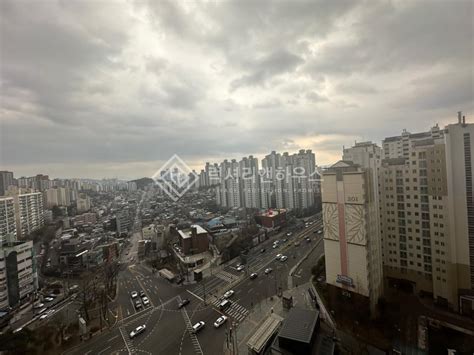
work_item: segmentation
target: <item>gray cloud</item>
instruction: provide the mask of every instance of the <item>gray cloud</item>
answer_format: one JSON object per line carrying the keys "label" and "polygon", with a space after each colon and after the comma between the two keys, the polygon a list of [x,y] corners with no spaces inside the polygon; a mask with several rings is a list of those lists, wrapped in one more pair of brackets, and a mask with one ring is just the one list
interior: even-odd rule
{"label": "gray cloud", "polygon": [[78,174],[100,177],[123,171],[122,176],[138,177],[156,169],[156,164],[175,153],[193,161],[266,154],[271,150],[315,149],[318,162],[325,164],[337,159],[342,145],[352,144],[355,139],[379,140],[407,128],[411,131],[426,129],[434,122],[447,122],[459,110],[465,111],[469,121],[474,110],[472,1],[384,1],[376,3],[369,1],[257,1],[185,2],[164,0],[144,2],[35,2],[1,1],[0,6],[0,111],[1,165],[29,175],[40,172],[71,176]]}

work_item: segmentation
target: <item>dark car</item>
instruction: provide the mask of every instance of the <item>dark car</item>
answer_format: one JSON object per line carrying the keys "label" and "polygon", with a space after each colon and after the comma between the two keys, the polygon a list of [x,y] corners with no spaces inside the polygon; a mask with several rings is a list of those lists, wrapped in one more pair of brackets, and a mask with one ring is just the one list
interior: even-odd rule
{"label": "dark car", "polygon": [[143,290],[139,292],[140,297],[141,297],[145,296],[145,292]]}
{"label": "dark car", "polygon": [[182,308],[183,307],[190,303],[190,300],[188,299],[182,299],[178,304],[178,308]]}

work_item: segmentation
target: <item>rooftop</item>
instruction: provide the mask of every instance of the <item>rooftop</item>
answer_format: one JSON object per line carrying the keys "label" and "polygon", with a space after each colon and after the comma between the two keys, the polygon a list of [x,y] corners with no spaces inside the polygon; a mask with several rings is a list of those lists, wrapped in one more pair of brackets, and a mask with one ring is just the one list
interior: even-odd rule
{"label": "rooftop", "polygon": [[278,335],[279,338],[284,338],[289,339],[300,342],[306,343],[310,343],[312,337],[315,330],[316,324],[319,317],[319,312],[316,310],[296,308],[292,308],[284,322],[282,327]]}
{"label": "rooftop", "polygon": [[261,325],[254,333],[247,343],[248,347],[257,353],[260,353],[265,345],[279,327],[283,319],[283,318],[279,316],[274,313],[272,313]]}

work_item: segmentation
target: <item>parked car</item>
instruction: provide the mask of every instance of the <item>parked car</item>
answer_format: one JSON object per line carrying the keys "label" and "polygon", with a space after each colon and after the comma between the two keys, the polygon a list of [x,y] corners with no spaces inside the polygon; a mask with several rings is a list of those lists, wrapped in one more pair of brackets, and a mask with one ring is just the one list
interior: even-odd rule
{"label": "parked car", "polygon": [[135,308],[138,309],[142,307],[142,303],[138,300],[135,302]]}
{"label": "parked car", "polygon": [[45,297],[44,300],[44,301],[49,302],[51,302],[55,299],[54,298],[47,296],[49,297]]}
{"label": "parked car", "polygon": [[257,278],[258,274],[257,273],[253,273],[250,275],[250,279],[254,279]]}
{"label": "parked car", "polygon": [[142,297],[146,296],[145,292],[142,290],[139,292],[140,297]]}
{"label": "parked car", "polygon": [[229,290],[223,295],[224,299],[225,297],[226,299],[232,297],[235,292],[233,290]]}
{"label": "parked car", "polygon": [[283,255],[283,257],[282,255],[280,259],[278,259],[282,262],[284,262],[289,258],[287,256]]}
{"label": "parked car", "polygon": [[277,254],[275,259],[277,260],[281,260],[279,259],[284,255],[282,254]]}
{"label": "parked car", "polygon": [[190,300],[188,299],[182,299],[178,304],[178,308],[182,308],[183,307],[190,303]]}
{"label": "parked car", "polygon": [[239,271],[243,271],[245,268],[245,266],[243,265],[239,265],[236,270]]}
{"label": "parked car", "polygon": [[202,329],[205,325],[205,322],[204,321],[200,321],[194,325],[193,326],[193,332],[196,333]]}
{"label": "parked car", "polygon": [[221,316],[214,322],[214,326],[215,328],[219,328],[221,325],[225,323],[228,318],[228,317],[223,315]]}
{"label": "parked car", "polygon": [[139,294],[135,291],[132,291],[131,293],[131,297],[132,299],[137,297],[138,295]]}
{"label": "parked car", "polygon": [[145,306],[149,305],[150,303],[149,299],[145,296],[145,297],[142,298],[143,304]]}
{"label": "parked car", "polygon": [[267,275],[271,273],[273,270],[272,268],[266,268],[264,272],[266,273],[264,274],[268,274]]}
{"label": "parked car", "polygon": [[130,339],[132,339],[142,333],[146,330],[146,325],[144,324],[137,327],[137,328],[130,333]]}
{"label": "parked car", "polygon": [[33,306],[35,307],[32,308],[36,309],[40,309],[44,307],[44,304],[43,303],[39,303]]}

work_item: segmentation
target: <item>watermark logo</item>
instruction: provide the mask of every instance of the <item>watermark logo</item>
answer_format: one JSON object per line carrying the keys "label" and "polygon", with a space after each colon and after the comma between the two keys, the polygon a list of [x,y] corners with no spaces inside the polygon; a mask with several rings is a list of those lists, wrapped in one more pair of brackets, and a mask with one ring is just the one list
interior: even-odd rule
{"label": "watermark logo", "polygon": [[200,176],[188,166],[179,156],[175,154],[158,170],[155,173],[152,178],[159,187],[174,201],[178,200],[192,187],[196,184]]}

